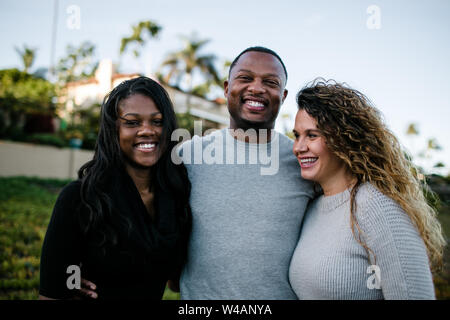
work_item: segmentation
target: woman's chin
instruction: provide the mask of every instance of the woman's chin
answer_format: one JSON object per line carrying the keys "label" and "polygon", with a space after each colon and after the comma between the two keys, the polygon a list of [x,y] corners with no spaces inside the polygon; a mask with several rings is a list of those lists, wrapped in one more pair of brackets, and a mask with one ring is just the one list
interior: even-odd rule
{"label": "woman's chin", "polygon": [[149,169],[157,163],[158,159],[147,159],[144,161],[135,160],[127,159],[127,164],[133,168],[136,169],[144,170]]}
{"label": "woman's chin", "polygon": [[315,179],[315,175],[313,174],[308,173],[310,172],[304,172],[307,170],[302,169],[301,174],[302,178],[306,180],[312,181],[316,181]]}

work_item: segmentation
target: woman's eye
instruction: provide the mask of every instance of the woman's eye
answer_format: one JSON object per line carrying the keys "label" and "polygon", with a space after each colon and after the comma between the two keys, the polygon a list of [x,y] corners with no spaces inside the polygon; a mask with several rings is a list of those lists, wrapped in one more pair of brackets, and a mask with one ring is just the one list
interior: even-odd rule
{"label": "woman's eye", "polygon": [[139,124],[139,122],[134,120],[127,120],[126,119],[125,124],[130,126],[134,126]]}
{"label": "woman's eye", "polygon": [[163,120],[161,119],[157,119],[153,120],[153,123],[156,125],[161,126],[163,124]]}

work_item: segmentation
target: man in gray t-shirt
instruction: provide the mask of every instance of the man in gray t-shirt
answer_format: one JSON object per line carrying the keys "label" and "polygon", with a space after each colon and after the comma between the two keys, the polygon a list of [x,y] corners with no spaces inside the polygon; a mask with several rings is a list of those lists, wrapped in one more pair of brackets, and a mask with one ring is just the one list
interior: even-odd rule
{"label": "man in gray t-shirt", "polygon": [[[262,299],[297,299],[288,281],[288,270],[291,258],[298,241],[302,219],[308,202],[313,196],[312,184],[302,179],[297,160],[292,152],[293,141],[273,130],[279,110],[287,95],[286,85],[287,73],[283,62],[274,51],[262,47],[252,47],[242,51],[230,66],[229,79],[224,85],[230,116],[230,127],[203,137],[196,137],[180,146],[180,155],[187,169],[192,186],[190,203],[192,210],[192,232],[190,237],[187,262],[180,278],[181,299]],[[90,283],[83,280],[83,292],[95,294],[94,290],[86,289]],[[171,282],[170,287],[177,291],[177,283]]]}
{"label": "man in gray t-shirt", "polygon": [[288,267],[298,240],[302,219],[308,202],[313,196],[313,186],[301,178],[297,160],[292,152],[293,140],[272,130],[281,105],[287,96],[286,84],[287,74],[283,63],[276,53],[266,48],[252,47],[243,51],[230,66],[229,79],[224,85],[230,116],[230,128],[221,130],[204,137],[196,137],[180,146],[180,154],[187,168],[192,187],[190,204],[192,209],[192,231],[189,244],[187,263],[181,275],[180,285],[181,299],[297,299],[288,282]]}

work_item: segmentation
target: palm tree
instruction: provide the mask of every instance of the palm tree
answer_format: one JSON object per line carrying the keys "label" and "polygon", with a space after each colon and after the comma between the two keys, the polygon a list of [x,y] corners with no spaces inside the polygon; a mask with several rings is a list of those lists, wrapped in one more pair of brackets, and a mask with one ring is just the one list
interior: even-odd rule
{"label": "palm tree", "polygon": [[187,102],[188,112],[190,109],[190,99],[193,88],[193,76],[195,71],[198,70],[207,81],[213,81],[220,84],[220,77],[214,65],[214,61],[216,60],[216,56],[212,54],[201,54],[200,51],[210,40],[199,40],[195,34],[189,37],[181,36],[181,38],[184,43],[184,47],[182,50],[170,53],[162,63],[160,68],[169,67],[169,71],[164,78],[165,83],[169,83],[174,76],[176,76],[175,85],[179,87],[182,79],[185,78],[187,86]]}
{"label": "palm tree", "polygon": [[28,72],[32,65],[35,59],[37,49],[35,48],[28,47],[24,44],[22,49],[15,47],[16,52],[18,53],[21,58],[22,61],[24,66],[24,72],[28,73]]}
{"label": "palm tree", "polygon": [[415,142],[416,138],[419,136],[419,132],[418,125],[415,123],[410,123],[407,128],[406,133],[407,137],[409,137],[410,144],[409,148],[410,146],[411,157],[415,158],[417,151],[416,153]]}
{"label": "palm tree", "polygon": [[408,135],[418,135],[419,133],[417,126],[415,123],[410,123],[408,126],[406,133]]}
{"label": "palm tree", "polygon": [[98,65],[98,62],[93,61],[95,53],[95,45],[88,41],[83,41],[78,48],[69,44],[66,49],[67,55],[59,60],[58,64],[55,69],[58,76],[58,81],[63,87],[67,82],[74,81],[93,76]]}
{"label": "palm tree", "polygon": [[149,20],[147,21],[141,21],[136,25],[131,27],[133,31],[131,37],[125,37],[121,39],[120,54],[121,55],[123,54],[128,46],[133,43],[136,43],[138,47],[133,50],[134,56],[137,57],[140,55],[139,49],[142,49],[145,45],[146,41],[143,37],[143,32],[146,31],[148,32],[150,38],[156,37],[160,31],[161,31],[162,27],[153,22]]}

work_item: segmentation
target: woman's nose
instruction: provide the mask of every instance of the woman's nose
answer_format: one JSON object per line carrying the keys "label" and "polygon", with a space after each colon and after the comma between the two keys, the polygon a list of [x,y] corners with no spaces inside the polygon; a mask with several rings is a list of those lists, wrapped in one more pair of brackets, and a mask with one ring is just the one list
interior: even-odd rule
{"label": "woman's nose", "polygon": [[307,145],[303,139],[298,138],[294,143],[293,150],[294,154],[297,155],[297,154],[306,152],[308,149]]}
{"label": "woman's nose", "polygon": [[139,130],[138,133],[139,136],[150,136],[155,134],[155,131],[152,125],[147,123],[143,123],[143,124]]}

